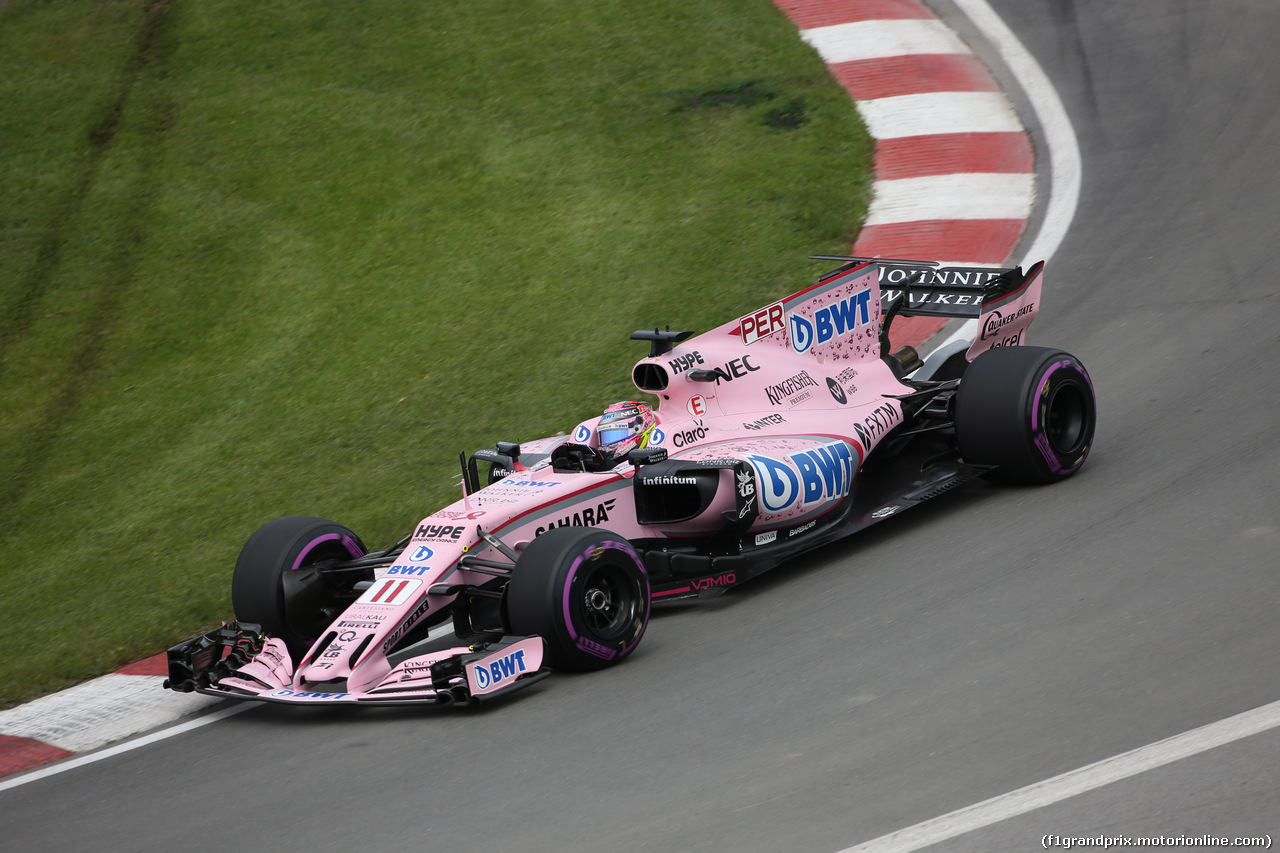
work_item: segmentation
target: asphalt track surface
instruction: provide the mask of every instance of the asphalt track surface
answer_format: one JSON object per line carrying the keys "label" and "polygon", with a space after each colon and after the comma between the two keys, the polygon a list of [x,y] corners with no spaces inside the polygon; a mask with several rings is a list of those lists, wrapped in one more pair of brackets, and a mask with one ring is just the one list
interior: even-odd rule
{"label": "asphalt track surface", "polygon": [[[1045,302],[1032,343],[1063,346],[1086,362],[1098,389],[1100,421],[1093,457],[1077,477],[1047,489],[964,489],[797,562],[711,603],[660,611],[636,655],[621,668],[585,676],[556,676],[500,705],[472,713],[259,707],[152,745],[0,792],[0,850],[528,850],[838,851],[1280,699],[1280,629],[1277,625],[1280,446],[1275,226],[1280,200],[1280,5],[1249,0],[1108,2],[997,0],[992,5],[1045,69],[1064,102],[1079,140],[1085,170],[1078,213],[1046,276]],[[929,850],[1039,850],[1042,836],[1280,834],[1280,729],[1272,729],[942,840]],[[933,8],[963,33],[966,22],[940,3]]]}

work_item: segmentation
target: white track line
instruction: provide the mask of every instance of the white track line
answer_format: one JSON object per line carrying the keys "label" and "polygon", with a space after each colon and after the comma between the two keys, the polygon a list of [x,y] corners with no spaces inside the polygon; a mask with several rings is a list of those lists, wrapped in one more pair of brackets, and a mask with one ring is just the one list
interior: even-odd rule
{"label": "white track line", "polygon": [[1049,151],[1051,188],[1044,221],[1036,238],[1024,255],[1027,262],[1049,261],[1064,239],[1077,210],[1082,180],[1082,163],[1076,135],[1064,106],[1048,77],[1038,63],[985,0],[955,0],[956,4],[997,50],[1025,93],[1038,120]]}
{"label": "white track line", "polygon": [[[1076,214],[1082,182],[1082,161],[1075,132],[1062,101],[1042,68],[985,0],[955,0],[956,4],[996,49],[1025,93],[1039,122],[1050,160],[1050,188],[1044,219],[1035,238],[1023,255],[1024,263],[1049,262],[1062,243]],[[964,323],[950,335],[929,348],[932,352],[959,339],[972,340],[977,332],[977,320]]]}
{"label": "white track line", "polygon": [[[1170,763],[1267,730],[1280,726],[1280,701],[1096,763],[849,848],[840,853],[908,853]],[[1023,256],[1028,261],[1049,260],[1060,246],[1077,211],[1082,177],[1082,164],[1075,133],[1062,102],[1041,67],[984,0],[955,0],[956,4],[995,47],[1028,96],[1049,149],[1051,188],[1045,218],[1033,243]],[[972,338],[977,324],[971,321],[938,346],[962,337]]]}
{"label": "white track line", "polygon": [[846,849],[839,853],[908,853],[1008,819],[1200,753],[1280,726],[1280,702],[1275,702],[1095,763]]}

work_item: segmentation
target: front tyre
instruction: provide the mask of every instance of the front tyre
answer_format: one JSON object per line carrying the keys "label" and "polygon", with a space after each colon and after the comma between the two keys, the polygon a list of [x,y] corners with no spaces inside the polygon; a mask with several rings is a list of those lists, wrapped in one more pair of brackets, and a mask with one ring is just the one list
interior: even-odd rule
{"label": "front tyre", "polygon": [[955,430],[961,458],[969,464],[999,466],[987,476],[997,482],[1028,484],[1053,483],[1072,475],[1082,466],[1090,450],[1096,423],[1096,402],[1090,377],[1078,359],[1063,351],[1048,348],[1015,346],[989,350],[980,354],[965,371],[955,398]]}
{"label": "front tyre", "polygon": [[332,615],[326,609],[336,590],[312,567],[324,560],[350,560],[368,552],[359,537],[346,527],[324,519],[302,516],[289,516],[269,522],[253,534],[242,549],[234,569],[232,583],[232,601],[236,620],[261,624],[265,634],[283,639],[296,660],[332,621]]}
{"label": "front tyre", "polygon": [[539,635],[545,640],[547,660],[554,667],[567,670],[594,670],[618,663],[632,652],[646,629],[650,608],[650,589],[647,575],[638,554],[626,540],[598,529],[576,527],[555,528],[535,538],[521,554],[507,588],[507,615],[513,635]]}

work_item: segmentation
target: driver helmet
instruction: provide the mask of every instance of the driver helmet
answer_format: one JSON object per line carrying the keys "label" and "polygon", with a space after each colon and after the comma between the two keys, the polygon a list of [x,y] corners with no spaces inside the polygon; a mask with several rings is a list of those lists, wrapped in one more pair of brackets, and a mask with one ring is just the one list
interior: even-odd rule
{"label": "driver helmet", "polygon": [[606,408],[597,425],[597,432],[601,453],[610,460],[625,456],[629,451],[647,446],[651,433],[657,422],[656,417],[647,405],[641,402],[630,401],[614,403]]}

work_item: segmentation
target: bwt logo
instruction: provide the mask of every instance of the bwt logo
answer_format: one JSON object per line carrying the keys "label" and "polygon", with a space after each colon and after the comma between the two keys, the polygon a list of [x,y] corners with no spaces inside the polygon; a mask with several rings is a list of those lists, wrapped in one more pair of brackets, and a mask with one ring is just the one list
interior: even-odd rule
{"label": "bwt logo", "polygon": [[287,689],[280,689],[270,693],[269,696],[281,698],[306,699],[327,700],[338,700],[346,697],[350,694],[344,693],[312,692],[302,691],[295,691]]}
{"label": "bwt logo", "polygon": [[495,686],[526,671],[525,650],[520,649],[487,664],[477,664],[472,667],[473,678],[479,690],[486,690],[491,686]]}
{"label": "bwt logo", "polygon": [[419,545],[409,557],[409,562],[427,562],[433,555],[433,550],[425,545]]}
{"label": "bwt logo", "polygon": [[386,571],[385,575],[416,576],[423,576],[432,571],[431,566],[393,565]]}
{"label": "bwt logo", "polygon": [[789,318],[793,350],[799,353],[807,352],[812,346],[826,343],[838,336],[842,336],[852,331],[859,325],[870,324],[870,289],[865,289],[831,305],[817,310],[812,321],[792,312]]}
{"label": "bwt logo", "polygon": [[756,470],[761,504],[768,511],[778,513],[798,504],[809,505],[825,499],[835,499],[848,493],[855,467],[849,446],[842,441],[837,441],[809,450],[799,451],[786,455],[785,461],[753,453],[747,457]]}

